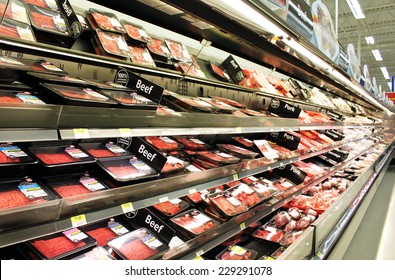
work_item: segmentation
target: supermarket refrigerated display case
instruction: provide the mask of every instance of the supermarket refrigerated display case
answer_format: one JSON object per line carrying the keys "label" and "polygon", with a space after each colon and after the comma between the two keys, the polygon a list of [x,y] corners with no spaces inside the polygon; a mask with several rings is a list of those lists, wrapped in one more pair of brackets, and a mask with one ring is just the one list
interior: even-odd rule
{"label": "supermarket refrigerated display case", "polygon": [[[56,104],[34,105],[13,105],[7,104],[1,107],[0,115],[14,121],[2,124],[0,134],[2,142],[30,142],[75,140],[83,142],[103,138],[155,136],[197,135],[203,136],[221,135],[226,138],[233,135],[246,135],[275,132],[306,130],[316,130],[371,127],[374,136],[380,133],[380,129],[389,125],[385,122],[360,123],[356,122],[306,123],[296,119],[265,117],[240,117],[222,114],[207,114],[188,112],[177,112],[172,115],[162,115],[150,110],[130,110],[122,108],[101,108]],[[270,163],[259,158],[255,159],[245,159],[241,162],[194,173],[183,174],[146,182],[127,184],[122,187],[58,200],[42,206],[38,205],[23,208],[33,221],[35,216],[47,211],[48,207],[56,208],[53,212],[57,216],[35,220],[38,224],[33,226],[21,225],[10,230],[2,230],[0,234],[3,248],[25,241],[72,228],[77,221],[89,224],[165,201],[234,181],[319,155],[343,146],[351,142],[356,142],[372,136],[367,134],[352,139],[348,139],[315,151]],[[294,104],[305,110],[313,109],[317,111],[327,108],[302,101],[269,94],[214,80],[184,76],[175,71],[163,69],[144,67],[127,62],[74,50],[70,50],[38,43],[31,43],[0,37],[0,46],[5,51],[15,49],[19,51],[19,56],[30,58],[44,57],[56,64],[60,64],[75,76],[83,76],[85,71],[93,69],[94,77],[83,77],[90,79],[113,79],[116,67],[120,65],[150,79],[165,88],[180,89],[179,84],[187,84],[186,89],[181,90],[184,94],[191,95],[199,88],[213,96],[224,96],[243,101],[245,97],[267,105],[275,98]],[[162,253],[163,258],[181,258],[190,259],[203,254],[251,224],[269,215],[311,185],[316,184],[346,165],[345,163],[333,167],[330,173],[311,182],[307,185],[300,185],[288,196],[277,201],[259,205],[218,226],[197,238]],[[375,178],[385,171],[388,159],[393,149],[393,134],[388,133],[387,149],[383,152],[380,158],[355,181],[353,186],[337,203],[337,219],[327,219],[325,214],[310,227],[283,253],[281,258],[305,258],[311,255],[323,253],[317,250],[329,232],[340,218],[348,204],[361,192],[366,192]],[[20,214],[20,210],[5,210],[1,214],[6,221]],[[333,91],[347,92],[329,77],[325,77],[329,84],[334,84]],[[365,106],[378,111],[374,104],[362,101]],[[385,114],[376,113],[375,118],[384,118]],[[310,68],[310,76],[315,77],[316,72]],[[303,63],[292,57],[293,64]],[[279,54],[277,50],[270,54],[274,57]],[[335,213],[333,209],[329,209],[327,213]],[[296,74],[290,71],[289,75]]]}

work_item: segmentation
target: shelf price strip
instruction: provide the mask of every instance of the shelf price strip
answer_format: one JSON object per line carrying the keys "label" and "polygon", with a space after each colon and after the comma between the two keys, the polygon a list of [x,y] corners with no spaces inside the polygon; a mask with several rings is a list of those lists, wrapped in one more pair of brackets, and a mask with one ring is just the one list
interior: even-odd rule
{"label": "shelf price strip", "polygon": [[76,128],[72,130],[74,131],[73,132],[76,139],[85,139],[90,138],[89,132],[88,129],[84,128]]}
{"label": "shelf price strip", "polygon": [[135,210],[133,206],[132,202],[127,202],[129,203],[125,203],[121,205],[121,206],[123,213],[126,213],[124,214],[131,212]]}
{"label": "shelf price strip", "polygon": [[132,132],[130,128],[119,128],[120,136],[123,137],[130,137],[132,136]]}
{"label": "shelf price strip", "polygon": [[85,214],[79,214],[81,215],[74,216],[70,218],[72,226],[73,227],[75,228],[76,227],[82,226],[87,224],[87,222]]}

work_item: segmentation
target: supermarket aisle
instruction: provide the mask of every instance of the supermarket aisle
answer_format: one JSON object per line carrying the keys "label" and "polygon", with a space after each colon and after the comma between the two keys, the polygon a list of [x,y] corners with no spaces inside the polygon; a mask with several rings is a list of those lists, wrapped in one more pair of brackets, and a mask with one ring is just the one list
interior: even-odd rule
{"label": "supermarket aisle", "polygon": [[386,259],[395,260],[395,243],[393,239],[395,235],[395,165],[391,165],[388,169],[359,227],[343,258],[343,259],[354,260],[382,260]]}

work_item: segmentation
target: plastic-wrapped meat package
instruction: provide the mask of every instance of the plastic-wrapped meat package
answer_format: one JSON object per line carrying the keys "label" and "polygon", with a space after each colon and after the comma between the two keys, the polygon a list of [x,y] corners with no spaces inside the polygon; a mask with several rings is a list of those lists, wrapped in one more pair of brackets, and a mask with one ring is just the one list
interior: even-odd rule
{"label": "plastic-wrapped meat package", "polygon": [[95,10],[90,8],[88,18],[93,26],[102,29],[106,31],[124,33],[126,32],[124,28],[117,18],[114,14]]}
{"label": "plastic-wrapped meat package", "polygon": [[262,73],[256,70],[243,69],[243,73],[244,72],[246,76],[239,84],[239,85],[251,88],[257,88],[268,93],[277,94],[275,95],[280,95],[280,93],[267,81],[266,76]]}
{"label": "plastic-wrapped meat package", "polygon": [[246,147],[251,148],[254,146],[254,142],[251,140],[241,136],[237,136],[239,137],[232,137],[233,140],[242,145]]}
{"label": "plastic-wrapped meat package", "polygon": [[187,196],[189,200],[196,204],[200,203],[202,202],[201,193],[199,192],[194,192],[196,193],[188,194]]}
{"label": "plastic-wrapped meat package", "polygon": [[189,205],[184,201],[180,199],[174,199],[172,200],[166,201],[156,204],[153,205],[153,209],[154,208],[158,211],[159,211],[163,214],[168,217],[173,216],[186,209]]}
{"label": "plastic-wrapped meat package", "polygon": [[242,182],[248,185],[254,184],[253,183],[258,181],[259,179],[254,176],[247,176],[249,177],[245,177],[240,179],[241,181]]}
{"label": "plastic-wrapped meat package", "polygon": [[243,203],[246,207],[250,208],[259,203],[263,200],[259,193],[245,184],[241,183],[240,185],[233,188],[229,190],[233,196]]}
{"label": "plastic-wrapped meat package", "polygon": [[291,231],[295,230],[296,226],[296,221],[294,220],[289,221],[285,226],[284,229],[285,232],[293,232]]}
{"label": "plastic-wrapped meat package", "polygon": [[280,156],[278,152],[272,148],[267,140],[254,140],[253,142],[263,155],[263,156],[269,160],[274,160],[272,161],[279,159]]}
{"label": "plastic-wrapped meat package", "polygon": [[330,117],[327,116],[321,113],[304,110],[302,110],[299,116],[299,120],[305,123],[315,123],[320,122],[325,123],[329,123],[333,122]]}
{"label": "plastic-wrapped meat package", "polygon": [[[4,17],[10,19],[25,23],[26,24],[30,24],[30,23],[26,9],[24,2],[20,0],[11,0],[8,5],[7,10]],[[4,13],[5,6],[7,1],[5,0],[0,0],[0,17],[2,17]]]}
{"label": "plastic-wrapped meat package", "polygon": [[279,145],[269,141],[268,142],[271,148],[275,150],[278,154],[280,159],[285,159],[295,157],[298,155],[297,153]]}
{"label": "plastic-wrapped meat package", "polygon": [[49,146],[31,147],[30,150],[34,155],[34,156],[40,160],[43,165],[50,166],[65,164],[76,163],[83,163],[94,162],[94,159],[74,145],[70,145],[68,146]]}
{"label": "plastic-wrapped meat package", "polygon": [[239,246],[235,245],[231,246],[227,248],[216,257],[219,260],[254,260],[258,253],[256,251]]}
{"label": "plastic-wrapped meat package", "polygon": [[151,42],[150,42],[146,45],[150,52],[156,55],[166,58],[171,58],[171,54],[168,48],[165,43],[161,39],[153,37],[151,37]]}
{"label": "plastic-wrapped meat package", "polygon": [[206,76],[195,59],[193,62],[179,62],[175,63],[176,68],[183,74],[185,75],[189,75],[198,77],[202,78],[206,78]]}
{"label": "plastic-wrapped meat package", "polygon": [[183,169],[188,165],[188,162],[182,160],[173,156],[167,156],[167,160],[162,170],[160,171],[163,173],[175,171]]}
{"label": "plastic-wrapped meat package", "polygon": [[306,216],[305,216],[301,218],[297,221],[296,220],[295,230],[303,230],[307,228],[311,223],[312,222],[310,218]]}
{"label": "plastic-wrapped meat package", "polygon": [[14,144],[10,143],[0,143],[0,165],[13,165],[18,164],[16,165],[23,164],[35,163],[38,161],[36,161],[31,157],[22,149],[18,146]]}
{"label": "plastic-wrapped meat package", "polygon": [[130,155],[130,152],[117,145],[112,142],[103,143],[97,142],[93,142],[95,143],[79,143],[79,146],[89,153],[92,156],[96,158],[102,158],[113,157],[126,156]]}
{"label": "plastic-wrapped meat package", "polygon": [[269,225],[265,225],[263,226],[253,233],[253,237],[260,239],[264,239],[265,240],[274,242],[278,243],[283,239],[285,234],[283,230],[278,229]]}
{"label": "plastic-wrapped meat package", "polygon": [[288,246],[292,244],[303,232],[304,231],[298,231],[296,232],[292,232],[286,233],[281,243],[281,245],[286,246]]}
{"label": "plastic-wrapped meat package", "polygon": [[245,108],[246,109],[241,109],[240,111],[245,114],[249,116],[264,117],[268,117],[268,116],[272,117],[273,116],[269,113],[264,112],[260,112],[253,110]]}
{"label": "plastic-wrapped meat package", "polygon": [[272,197],[274,195],[280,191],[274,187],[272,183],[268,183],[264,181],[257,181],[259,182],[254,182],[254,183],[250,185],[250,187],[260,194],[264,199],[268,199]]}
{"label": "plastic-wrapped meat package", "polygon": [[299,195],[289,203],[292,206],[301,209],[305,209],[305,210],[313,208],[316,200],[316,196],[313,197],[304,195]]}
{"label": "plastic-wrapped meat package", "polygon": [[145,139],[146,141],[157,149],[164,152],[168,151],[177,150],[183,148],[183,145],[173,140],[168,137],[164,136],[146,136]]}
{"label": "plastic-wrapped meat package", "polygon": [[337,190],[325,190],[320,192],[315,195],[316,198],[313,209],[320,212],[324,211],[328,208],[329,208],[332,203],[339,197],[339,191]]}
{"label": "plastic-wrapped meat package", "polygon": [[240,109],[244,109],[246,107],[245,105],[233,100],[227,98],[214,96],[212,98],[216,100],[218,100],[229,105]]}
{"label": "plastic-wrapped meat package", "polygon": [[54,0],[23,0],[24,2],[28,4],[32,4],[39,7],[50,9],[56,11],[60,10],[59,9],[56,1]]}
{"label": "plastic-wrapped meat package", "polygon": [[152,66],[156,66],[154,61],[149,52],[146,48],[133,46],[128,46],[131,57],[132,62],[136,63],[141,64]]}
{"label": "plastic-wrapped meat package", "polygon": [[210,63],[210,68],[212,71],[216,76],[218,78],[221,80],[228,82],[232,82],[231,78],[230,77],[226,72],[226,71],[221,68],[217,65],[211,62]]}
{"label": "plastic-wrapped meat package", "polygon": [[280,211],[275,215],[273,219],[274,221],[275,226],[278,228],[283,228],[290,220],[291,222],[291,216],[285,211]]}
{"label": "plastic-wrapped meat package", "polygon": [[208,197],[211,204],[215,206],[218,209],[225,215],[229,217],[231,217],[247,211],[247,207],[230,193],[231,192],[226,191],[225,192],[219,193],[210,194]]}
{"label": "plastic-wrapped meat package", "polygon": [[244,158],[254,158],[258,156],[258,153],[253,152],[244,148],[240,147],[230,144],[217,144],[217,147],[222,150],[229,153],[236,155],[237,157]]}
{"label": "plastic-wrapped meat package", "polygon": [[186,149],[191,150],[206,150],[210,147],[207,144],[199,139],[192,136],[174,136],[175,139],[179,142],[183,144]]}
{"label": "plastic-wrapped meat package", "polygon": [[220,165],[215,163],[210,162],[206,160],[194,157],[192,159],[192,163],[200,168],[208,169],[212,169],[215,168],[220,167]]}
{"label": "plastic-wrapped meat package", "polygon": [[295,186],[292,182],[284,178],[279,180],[274,183],[274,187],[280,190],[281,191],[288,191],[286,190],[290,189]]}
{"label": "plastic-wrapped meat package", "polygon": [[240,161],[240,158],[230,155],[230,154],[219,151],[199,151],[195,154],[197,154],[197,156],[207,161],[212,162],[215,164],[232,164],[236,163]]}
{"label": "plastic-wrapped meat package", "polygon": [[37,29],[43,31],[49,32],[53,32],[60,35],[66,36],[70,36],[70,34],[67,23],[64,17],[58,12],[30,5],[27,5],[30,18],[32,26]]}
{"label": "plastic-wrapped meat package", "polygon": [[165,39],[165,42],[173,57],[175,59],[179,61],[188,62],[192,62],[192,58],[187,49],[182,43],[174,41],[169,39]]}
{"label": "plastic-wrapped meat package", "polygon": [[297,220],[301,218],[301,214],[302,214],[301,210],[299,210],[299,209],[295,207],[292,207],[287,210],[287,211],[291,218],[295,220]]}
{"label": "plastic-wrapped meat package", "polygon": [[121,35],[112,33],[111,32],[107,32],[97,29],[96,32],[98,40],[100,44],[100,45],[105,52],[106,53],[100,53],[98,54],[107,55],[112,55],[126,57],[128,58],[132,56],[131,55],[127,44],[123,37]]}
{"label": "plastic-wrapped meat package", "polygon": [[171,218],[172,223],[182,228],[193,235],[198,235],[207,231],[215,227],[218,223],[209,217],[199,211],[195,209],[191,210],[183,213]]}
{"label": "plastic-wrapped meat package", "polygon": [[100,222],[82,227],[83,230],[96,240],[97,244],[97,246],[106,246],[109,240],[110,240],[124,234],[129,232],[129,229],[127,228],[122,224],[118,222],[111,218],[108,221]]}
{"label": "plastic-wrapped meat package", "polygon": [[221,113],[231,113],[239,110],[239,109],[217,99],[211,98],[200,97],[201,100],[205,100],[204,101],[209,103],[215,107],[216,107],[217,111]]}
{"label": "plastic-wrapped meat package", "polygon": [[14,21],[8,19],[4,19],[2,24],[0,27],[0,34],[6,36],[15,38],[29,41],[34,42],[36,42],[36,40],[30,25]]}
{"label": "plastic-wrapped meat package", "polygon": [[134,231],[125,234],[109,241],[108,244],[114,251],[120,257],[125,260],[141,260],[150,259],[154,258],[157,254],[167,249],[169,247],[163,243],[152,234],[147,228],[141,228]]}
{"label": "plastic-wrapped meat package", "polygon": [[137,25],[124,21],[122,21],[122,23],[127,33],[127,34],[131,39],[146,43],[151,41],[150,38],[150,37],[146,32],[142,26]]}

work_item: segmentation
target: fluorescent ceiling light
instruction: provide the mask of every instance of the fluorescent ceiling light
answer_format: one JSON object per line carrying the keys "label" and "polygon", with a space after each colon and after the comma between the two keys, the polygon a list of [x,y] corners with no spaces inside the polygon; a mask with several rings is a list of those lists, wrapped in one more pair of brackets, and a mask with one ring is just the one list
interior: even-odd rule
{"label": "fluorescent ceiling light", "polygon": [[383,59],[378,49],[374,49],[376,50],[372,50],[372,52],[377,62],[378,61],[382,61]]}
{"label": "fluorescent ceiling light", "polygon": [[390,90],[391,92],[392,90],[392,83],[390,82],[388,82],[388,86]]}
{"label": "fluorescent ceiling light", "polygon": [[365,16],[359,3],[358,0],[347,0],[347,2],[356,20],[357,19],[361,19],[365,18]]}
{"label": "fluorescent ceiling light", "polygon": [[380,67],[381,70],[385,79],[390,79],[390,76],[386,67]]}
{"label": "fluorescent ceiling light", "polygon": [[365,39],[368,45],[369,44],[374,44],[375,42],[374,37],[372,36],[367,36],[369,37],[365,37]]}

